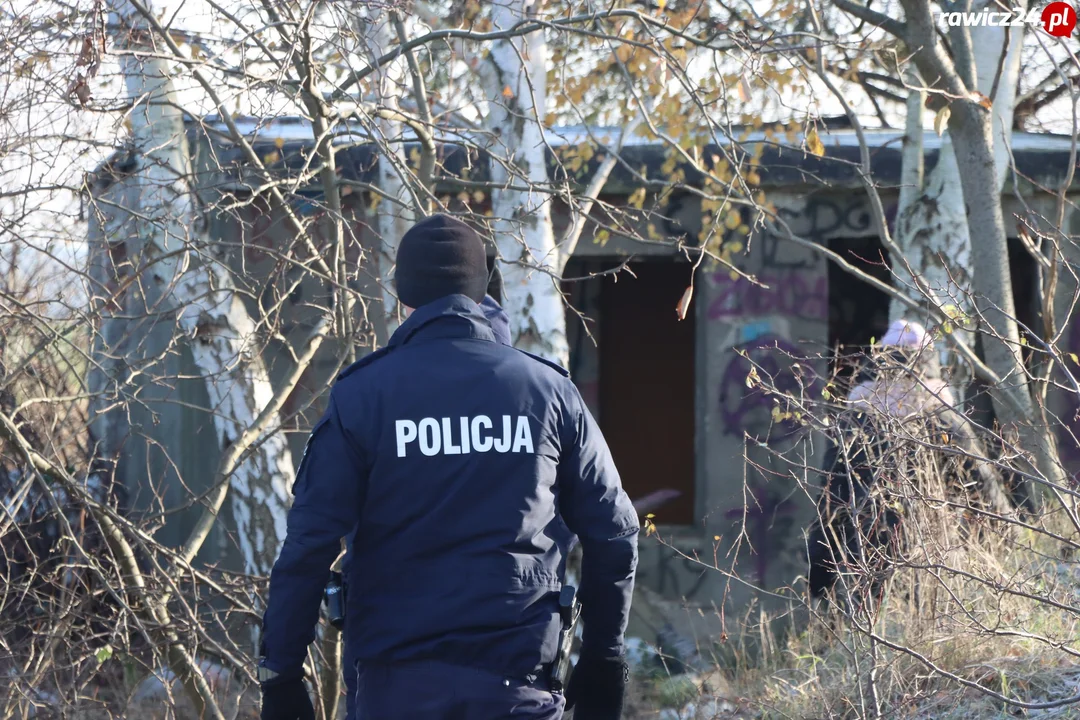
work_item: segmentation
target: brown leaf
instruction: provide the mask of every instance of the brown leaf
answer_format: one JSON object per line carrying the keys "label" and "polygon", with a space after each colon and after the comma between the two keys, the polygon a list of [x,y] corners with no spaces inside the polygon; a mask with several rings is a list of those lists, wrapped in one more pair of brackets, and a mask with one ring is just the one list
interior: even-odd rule
{"label": "brown leaf", "polygon": [[818,134],[815,127],[811,127],[806,135],[806,147],[811,153],[820,157],[825,155],[825,147]]}
{"label": "brown leaf", "polygon": [[693,286],[692,284],[687,287],[677,305],[676,310],[678,317],[680,321],[686,319],[693,294]]}
{"label": "brown leaf", "polygon": [[508,85],[503,87],[502,93],[503,97],[507,99],[511,99],[514,95],[512,88]]}
{"label": "brown leaf", "polygon": [[976,102],[982,107],[986,109],[992,109],[992,102],[990,98],[982,93],[974,90],[970,95],[971,99]]}

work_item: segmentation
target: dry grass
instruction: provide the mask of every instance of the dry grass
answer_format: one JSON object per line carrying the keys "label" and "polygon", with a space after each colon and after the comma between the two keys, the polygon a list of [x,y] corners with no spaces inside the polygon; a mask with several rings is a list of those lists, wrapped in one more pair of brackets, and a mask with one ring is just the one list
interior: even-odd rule
{"label": "dry grass", "polygon": [[[759,718],[763,720],[786,718],[902,718],[906,720],[970,720],[986,718],[1080,718],[1080,704],[1050,709],[1023,709],[980,691],[980,687],[1021,703],[1046,703],[1080,695],[1080,653],[1075,649],[1080,631],[1080,616],[1067,608],[1080,604],[1080,565],[1065,559],[1064,544],[1040,532],[974,522],[962,511],[923,501],[907,522],[911,540],[903,561],[890,580],[884,602],[870,614],[846,615],[843,604],[812,609],[805,630],[742,649],[737,640],[728,642],[729,662],[708,672],[679,680],[659,674],[638,678],[631,718]],[[1042,528],[1063,538],[1077,535],[1059,516],[1051,516],[1040,522]],[[673,713],[671,708],[685,708],[691,701],[698,707],[695,715]],[[760,637],[761,627],[746,627],[748,637]],[[871,626],[878,640],[872,641],[866,632]]]}

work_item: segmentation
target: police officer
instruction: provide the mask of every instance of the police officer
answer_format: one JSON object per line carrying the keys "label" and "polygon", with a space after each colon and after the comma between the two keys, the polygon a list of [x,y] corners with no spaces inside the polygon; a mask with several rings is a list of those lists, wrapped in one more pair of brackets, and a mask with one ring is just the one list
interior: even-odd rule
{"label": "police officer", "polygon": [[564,702],[581,720],[619,720],[627,675],[623,643],[636,567],[638,522],[603,437],[564,368],[499,343],[478,303],[484,299],[487,273],[483,243],[466,224],[439,214],[416,224],[400,241],[395,282],[400,302],[413,310],[385,347],[346,368],[332,388],[326,412],[314,428],[296,477],[286,540],[271,577],[259,672],[263,693],[262,720],[295,720],[315,717],[301,672],[308,645],[314,638],[322,593],[342,536],[347,536],[345,629],[356,685],[355,716],[364,720],[562,718],[564,698],[550,691],[549,678],[560,629],[558,602],[565,549],[563,523],[582,542],[582,647]]}
{"label": "police officer", "polygon": [[[480,308],[492,330],[495,340],[505,345],[512,345],[509,327],[509,317],[492,295],[492,293],[501,293],[501,277],[496,267],[489,282],[488,293],[480,303]],[[347,641],[348,633],[345,633],[345,643],[343,657],[343,666],[346,670],[345,677],[347,696],[346,710],[347,710],[346,720],[355,720],[356,673],[352,671],[356,659],[353,645]],[[569,554],[572,537],[568,530],[563,527],[563,537],[557,539],[564,556]],[[561,573],[565,568],[560,568]]]}

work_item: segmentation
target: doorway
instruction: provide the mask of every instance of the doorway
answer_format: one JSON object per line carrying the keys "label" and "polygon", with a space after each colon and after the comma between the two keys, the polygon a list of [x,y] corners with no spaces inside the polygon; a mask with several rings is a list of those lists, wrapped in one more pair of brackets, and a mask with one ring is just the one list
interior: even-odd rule
{"label": "doorway", "polygon": [[[680,322],[675,309],[691,278],[691,264],[666,258],[629,263],[629,271],[584,282],[595,283],[593,307],[583,310],[589,317],[597,351],[595,399],[598,420],[621,476],[624,490],[636,501],[665,490],[665,501],[654,509],[656,523],[668,525],[693,525],[696,519],[695,468],[695,313]],[[567,277],[581,276],[620,265],[619,259],[579,264],[568,268]],[[571,366],[575,366],[575,353],[587,352],[579,341],[571,347]],[[572,311],[568,318],[568,328],[583,322]]]}

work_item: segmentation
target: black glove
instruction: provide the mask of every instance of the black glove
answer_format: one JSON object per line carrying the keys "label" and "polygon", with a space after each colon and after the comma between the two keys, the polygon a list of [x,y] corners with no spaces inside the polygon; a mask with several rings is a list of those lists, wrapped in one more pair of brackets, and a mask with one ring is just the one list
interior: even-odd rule
{"label": "black glove", "polygon": [[272,680],[262,685],[262,699],[261,720],[315,720],[315,714],[313,705],[302,678],[285,680]]}
{"label": "black glove", "polygon": [[629,679],[629,668],[622,657],[591,657],[583,652],[572,673],[565,694],[567,710],[575,709],[574,716],[575,720],[621,720],[627,683]]}

